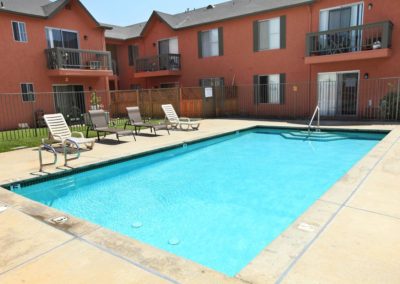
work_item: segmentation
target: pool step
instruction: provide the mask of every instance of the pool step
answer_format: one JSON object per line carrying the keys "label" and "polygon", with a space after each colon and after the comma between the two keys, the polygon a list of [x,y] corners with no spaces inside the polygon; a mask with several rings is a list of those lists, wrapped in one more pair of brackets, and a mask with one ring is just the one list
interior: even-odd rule
{"label": "pool step", "polygon": [[303,131],[294,131],[290,132],[282,133],[280,135],[286,139],[297,140],[320,141],[324,141],[328,142],[333,141],[343,140],[348,139],[344,136],[338,135],[333,133],[325,132],[317,132],[311,131],[313,132]]}

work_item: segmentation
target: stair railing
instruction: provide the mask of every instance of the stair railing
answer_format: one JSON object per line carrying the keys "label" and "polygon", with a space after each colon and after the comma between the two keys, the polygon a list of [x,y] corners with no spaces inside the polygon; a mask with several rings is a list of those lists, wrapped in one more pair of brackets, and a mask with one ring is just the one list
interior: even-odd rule
{"label": "stair railing", "polygon": [[312,124],[316,117],[317,117],[317,122],[316,131],[319,132],[320,132],[320,107],[317,105],[314,112],[312,117],[308,125],[308,131],[310,134],[311,129],[313,126]]}

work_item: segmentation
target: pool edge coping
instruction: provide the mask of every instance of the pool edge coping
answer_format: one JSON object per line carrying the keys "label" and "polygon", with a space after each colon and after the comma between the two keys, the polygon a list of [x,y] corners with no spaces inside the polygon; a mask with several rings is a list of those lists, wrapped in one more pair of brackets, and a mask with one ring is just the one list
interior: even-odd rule
{"label": "pool edge coping", "polygon": [[[51,174],[55,178],[80,172],[81,172],[84,167],[86,171],[119,162],[124,161],[180,147],[185,143],[190,144],[199,143],[206,140],[225,136],[236,133],[238,131],[245,131],[261,127],[262,128],[287,129],[304,130],[308,127],[280,126],[261,125],[256,121],[254,126],[238,128],[238,129],[231,131],[221,132],[204,137],[187,141],[184,141],[170,145],[161,147],[151,150],[138,153],[123,158],[119,157],[79,167],[72,170],[68,170],[66,175],[64,172]],[[219,272],[203,266],[194,262],[157,248],[149,246],[156,249],[159,254],[171,257],[171,256],[191,262],[190,265],[192,269],[204,271],[209,271],[222,280],[237,280],[247,282],[249,280],[240,276],[241,272],[249,266],[257,257],[234,277],[227,276]],[[364,159],[370,155],[373,150],[384,142],[394,129],[390,130],[358,129],[344,129],[339,127],[331,128],[333,127],[325,128],[321,128],[328,131],[354,132],[387,133],[387,136],[382,140],[356,164],[351,169],[349,172],[359,165]],[[38,203],[20,196],[19,197],[27,200],[21,203],[24,205],[27,201],[33,207],[40,205],[39,207],[44,207],[47,211],[54,212],[54,215],[60,214],[61,212],[57,210]],[[292,227],[297,224],[299,220],[303,218],[305,214],[314,208],[317,202],[322,200],[319,199],[308,208],[307,211],[297,218],[294,223],[284,230],[280,236],[286,234],[288,229],[293,229]],[[23,213],[35,218],[26,208],[20,207],[20,202],[16,202],[16,204],[7,204]],[[82,219],[72,217],[75,221],[92,226],[96,226],[101,229],[107,229]],[[135,245],[140,245],[144,247],[148,247],[148,245],[132,238],[126,237],[135,242]],[[58,226],[42,220],[46,224],[61,230],[67,233],[71,233]],[[118,233],[109,231],[117,239],[124,236]],[[105,246],[106,249],[110,249],[119,255],[123,255],[113,248]],[[98,230],[98,228],[83,235],[80,235],[81,237],[89,235]],[[328,189],[323,196],[334,189],[339,180],[335,185]],[[264,248],[263,251],[268,250],[274,241]],[[5,185],[3,183],[0,187],[12,194],[16,194],[2,187]],[[95,242],[98,246],[103,246],[105,242]],[[45,178],[38,177],[34,177],[35,180],[40,179],[42,182]],[[165,273],[156,269],[159,273],[164,274]],[[169,277],[176,278],[173,276],[167,276]]]}

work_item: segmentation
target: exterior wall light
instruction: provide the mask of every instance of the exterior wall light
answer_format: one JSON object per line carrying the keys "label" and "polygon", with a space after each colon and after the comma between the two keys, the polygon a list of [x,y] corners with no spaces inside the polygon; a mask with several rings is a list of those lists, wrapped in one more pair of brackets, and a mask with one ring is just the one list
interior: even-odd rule
{"label": "exterior wall light", "polygon": [[364,75],[364,79],[367,79],[365,80],[369,79],[369,73],[365,73]]}
{"label": "exterior wall light", "polygon": [[372,10],[373,6],[372,2],[371,4],[370,2],[368,5],[368,10]]}

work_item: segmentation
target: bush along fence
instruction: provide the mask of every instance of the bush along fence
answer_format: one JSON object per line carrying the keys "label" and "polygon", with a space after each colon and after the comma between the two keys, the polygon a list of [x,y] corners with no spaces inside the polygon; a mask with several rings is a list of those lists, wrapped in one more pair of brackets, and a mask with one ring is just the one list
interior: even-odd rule
{"label": "bush along fence", "polygon": [[143,117],[158,119],[163,119],[164,115],[161,108],[161,104],[172,104],[180,116],[200,118],[255,118],[305,120],[309,119],[317,105],[320,105],[322,119],[340,120],[400,121],[400,78],[388,78],[361,80],[356,76],[337,76],[337,78],[326,81],[277,84],[263,84],[216,87],[188,87],[165,89],[156,89],[117,91],[39,93],[17,94],[0,94],[0,140],[20,139],[27,137],[47,136],[47,132],[42,115],[49,113],[62,113],[73,130],[84,131],[88,122],[86,113],[91,109],[103,109],[108,112],[112,121],[118,125],[124,125],[127,116],[126,107],[131,106],[139,106]]}

